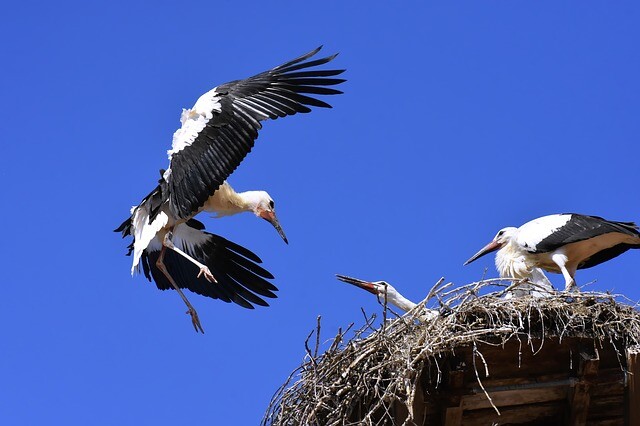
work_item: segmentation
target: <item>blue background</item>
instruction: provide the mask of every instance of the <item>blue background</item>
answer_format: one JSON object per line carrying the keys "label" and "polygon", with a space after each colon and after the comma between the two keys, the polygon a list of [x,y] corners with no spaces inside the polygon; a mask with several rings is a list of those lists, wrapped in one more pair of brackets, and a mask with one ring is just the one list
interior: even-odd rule
{"label": "blue background", "polygon": [[[551,213],[574,212],[600,215],[613,220],[640,220],[639,190],[640,7],[637,2],[424,2],[181,2],[111,2],[98,7],[87,2],[22,2],[4,5],[0,31],[0,123],[2,131],[2,270],[0,305],[0,424],[258,424],[274,392],[304,357],[304,339],[322,314],[324,340],[349,323],[362,321],[361,306],[370,314],[381,310],[373,296],[335,280],[334,273],[390,281],[410,299],[420,300],[441,276],[460,284],[496,275],[491,255],[465,268],[462,263],[492,238],[498,229]],[[209,230],[251,248],[262,257],[281,292],[270,308],[251,311],[190,294],[207,334],[196,335],[176,292],[161,292],[140,276],[131,279],[125,241],[112,231],[155,184],[183,108],[189,108],[201,94],[219,84],[259,73],[321,45],[325,53],[341,52],[332,65],[347,69],[343,95],[328,98],[334,108],[266,123],[255,148],[230,180],[237,190],[264,189],[272,195],[290,243],[287,247],[269,225],[247,214],[220,220],[201,217]],[[618,291],[637,301],[640,253],[631,252],[601,266],[577,273],[578,285],[598,279],[589,289]],[[558,287],[565,283],[559,275],[549,276]]]}

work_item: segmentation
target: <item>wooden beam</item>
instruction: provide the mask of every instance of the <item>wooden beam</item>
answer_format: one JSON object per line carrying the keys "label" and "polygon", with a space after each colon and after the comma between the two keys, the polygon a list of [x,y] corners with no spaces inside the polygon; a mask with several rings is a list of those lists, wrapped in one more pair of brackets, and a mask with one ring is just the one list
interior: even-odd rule
{"label": "wooden beam", "polygon": [[599,355],[597,349],[594,354],[589,354],[585,352],[580,352],[580,361],[578,369],[578,380],[569,396],[570,414],[569,425],[573,426],[584,425],[586,424],[588,414],[592,384],[595,380],[597,376],[599,365]]}
{"label": "wooden beam", "polygon": [[464,384],[464,370],[455,370],[449,371],[448,386],[447,386],[449,394],[447,403],[444,409],[444,416],[443,422],[444,426],[458,426],[462,424],[463,409],[462,406],[462,395]]}
{"label": "wooden beam", "polygon": [[521,406],[501,407],[500,410],[501,415],[499,417],[493,408],[473,411],[465,412],[463,424],[467,425],[518,424],[531,424],[540,425],[545,424],[554,425],[561,424],[564,410],[566,406],[564,402],[555,401],[539,404],[534,404]]}
{"label": "wooden beam", "polygon": [[636,352],[627,351],[627,364],[628,376],[627,399],[627,424],[632,425],[636,425],[640,424],[640,353]]}
{"label": "wooden beam", "polygon": [[[499,391],[489,391],[494,404],[502,411],[502,407],[513,406],[521,406],[531,404],[536,404],[555,401],[566,401],[568,390],[568,383],[556,386],[537,386],[529,388],[523,387],[519,389]],[[466,395],[462,397],[462,408],[465,410],[474,410],[490,408],[492,407],[491,403],[483,392],[472,395]]]}

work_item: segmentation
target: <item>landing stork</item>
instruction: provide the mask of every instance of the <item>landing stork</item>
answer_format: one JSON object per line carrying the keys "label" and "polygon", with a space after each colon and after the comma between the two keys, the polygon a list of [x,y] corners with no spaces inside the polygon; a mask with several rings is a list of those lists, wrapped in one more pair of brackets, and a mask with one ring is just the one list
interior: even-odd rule
{"label": "landing stork", "polygon": [[490,243],[464,263],[466,265],[491,252],[498,250],[495,262],[501,277],[518,278],[526,278],[533,268],[538,267],[550,272],[561,273],[565,279],[565,291],[573,290],[575,286],[575,274],[577,269],[589,268],[611,259],[633,248],[640,248],[640,233],[636,224],[632,222],[623,222],[609,221],[600,217],[570,213],[548,215],[531,221],[518,228],[509,227],[501,229]]}
{"label": "landing stork", "polygon": [[[268,306],[267,302],[261,297],[275,298],[276,287],[267,280],[274,276],[260,266],[261,259],[251,251],[222,237],[204,231],[204,225],[194,218],[174,226],[170,242],[176,246],[177,250],[166,250],[162,240],[156,235],[141,253],[140,260],[145,277],[150,281],[154,280],[159,290],[176,289],[188,308],[195,330],[204,333],[196,311],[180,289],[186,288],[197,294],[228,302],[232,302],[249,309],[254,309],[253,305]],[[200,264],[205,266],[216,276],[216,282],[213,286],[206,277],[199,274]],[[126,220],[118,230],[125,236],[132,235],[132,220]],[[129,245],[129,255],[134,250],[134,242]]]}
{"label": "landing stork", "polygon": [[[385,304],[385,301],[392,304],[407,313],[418,305],[406,298],[401,294],[391,285],[385,281],[376,281],[372,282],[342,275],[336,274],[337,279],[343,282],[351,284],[368,292],[374,294],[377,298],[379,303]],[[436,310],[425,308],[424,313],[418,317],[423,321],[428,321],[437,318],[440,313]]]}
{"label": "landing stork", "polygon": [[[171,251],[196,266],[196,279],[203,277],[211,283],[216,283],[219,277],[214,276],[211,269],[218,269],[214,252],[200,253],[211,246],[202,242],[205,234],[201,229],[188,226],[188,221],[201,211],[211,211],[226,215],[250,210],[272,223],[286,243],[286,238],[276,218],[272,199],[263,191],[237,194],[224,182],[252,149],[262,121],[311,111],[310,106],[330,108],[329,104],[309,95],[330,95],[343,93],[327,86],[343,83],[343,79],[329,78],[340,74],[345,70],[320,70],[313,68],[332,61],[336,55],[314,60],[308,60],[321,49],[316,49],[284,64],[246,79],[233,81],[216,87],[200,97],[191,109],[183,111],[180,119],[182,126],[174,133],[172,147],[168,152],[169,168],[163,172],[158,185],[139,205],[132,208],[131,215],[116,231],[135,237],[132,246],[133,258],[132,273],[139,269],[140,260],[145,256],[152,258],[150,248],[160,248],[155,265],[170,285],[179,292],[189,310],[195,329],[203,331],[196,312],[184,295],[172,275],[176,274],[166,263],[167,253]],[[181,247],[173,241],[179,230],[183,235]],[[159,287],[158,276],[151,267],[151,273]],[[193,228],[201,233],[192,233]]]}

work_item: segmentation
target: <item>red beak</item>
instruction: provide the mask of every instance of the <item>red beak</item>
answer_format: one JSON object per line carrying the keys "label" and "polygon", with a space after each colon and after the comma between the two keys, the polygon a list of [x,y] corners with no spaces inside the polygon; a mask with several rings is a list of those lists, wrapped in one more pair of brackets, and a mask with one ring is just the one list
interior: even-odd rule
{"label": "red beak", "polygon": [[498,243],[494,241],[492,241],[484,247],[464,263],[463,266],[464,266],[487,254],[497,250],[501,248],[501,244]]}
{"label": "red beak", "polygon": [[287,238],[283,230],[280,225],[275,213],[275,211],[271,210],[263,210],[259,212],[259,216],[267,221],[272,224],[286,244],[288,244]]}
{"label": "red beak", "polygon": [[375,295],[378,295],[374,285],[370,282],[338,274],[336,274],[337,279],[344,282],[354,285],[371,293]]}

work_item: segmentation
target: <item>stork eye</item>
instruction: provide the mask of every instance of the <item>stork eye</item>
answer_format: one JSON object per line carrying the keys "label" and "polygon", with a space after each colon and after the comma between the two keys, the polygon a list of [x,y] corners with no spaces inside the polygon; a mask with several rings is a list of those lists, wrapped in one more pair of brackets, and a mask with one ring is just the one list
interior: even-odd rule
{"label": "stork eye", "polygon": [[497,237],[499,237],[503,235],[504,234],[504,230],[500,230],[497,235]]}
{"label": "stork eye", "polygon": [[274,206],[274,201],[272,200],[270,200],[269,204],[270,208],[272,208],[273,210]]}

